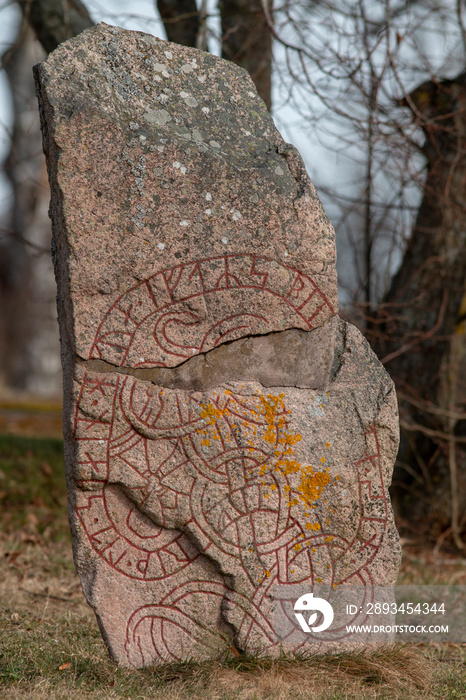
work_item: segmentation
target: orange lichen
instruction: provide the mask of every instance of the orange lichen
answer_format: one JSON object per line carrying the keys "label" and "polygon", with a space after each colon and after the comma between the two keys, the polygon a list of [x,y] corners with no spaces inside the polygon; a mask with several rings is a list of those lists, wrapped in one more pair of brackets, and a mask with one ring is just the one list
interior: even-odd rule
{"label": "orange lichen", "polygon": [[[200,418],[203,419],[203,426],[198,428],[197,432],[205,436],[202,440],[202,445],[208,447],[215,441],[232,439],[237,441],[239,447],[246,451],[258,449],[269,453],[270,457],[259,465],[259,476],[264,478],[274,472],[278,475],[278,485],[266,479],[261,480],[262,487],[276,493],[285,492],[288,508],[300,507],[302,516],[309,519],[311,511],[317,507],[315,503],[332,480],[328,467],[324,470],[319,470],[311,465],[302,465],[295,457],[294,446],[302,440],[302,435],[291,430],[288,421],[289,413],[284,402],[285,393],[276,395],[270,394],[264,395],[257,393],[252,397],[238,397],[229,390],[225,390],[224,395],[214,395],[212,402],[201,404]],[[305,529],[315,532],[322,528],[319,523],[305,522]],[[321,464],[325,464],[327,460],[323,455],[320,459]],[[296,476],[289,484],[289,476],[299,475],[296,482]],[[325,447],[330,449],[331,443],[326,441]],[[271,494],[265,493],[264,498],[269,499]],[[271,448],[264,447],[264,442],[269,444]],[[250,469],[248,473],[252,479],[253,473]]]}
{"label": "orange lichen", "polygon": [[300,485],[297,490],[304,498],[306,502],[311,503],[320,497],[325,486],[329,484],[331,480],[331,476],[328,472],[328,467],[326,471],[314,471],[313,467],[310,466],[302,470],[303,474]]}
{"label": "orange lichen", "polygon": [[216,406],[211,403],[207,404],[201,404],[202,408],[200,415],[201,418],[207,420],[210,425],[214,425],[219,419],[225,415],[227,409],[220,409]]}

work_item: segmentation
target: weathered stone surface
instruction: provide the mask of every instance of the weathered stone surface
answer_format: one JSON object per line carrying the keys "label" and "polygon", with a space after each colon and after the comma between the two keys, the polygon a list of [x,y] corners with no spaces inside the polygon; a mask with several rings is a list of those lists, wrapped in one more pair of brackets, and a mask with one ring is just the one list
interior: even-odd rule
{"label": "weathered stone surface", "polygon": [[[53,131],[54,149],[49,154],[49,167],[60,175],[52,180],[53,196],[67,230],[65,283],[73,300],[72,350],[85,359],[90,356],[126,366],[176,366],[180,360],[215,347],[216,343],[248,335],[293,328],[309,329],[324,324],[337,308],[334,233],[296,150],[283,142],[246,72],[235,65],[189,48],[174,47],[151,36],[102,25],[62,44],[36,72],[40,75],[44,129]],[[238,321],[226,330],[212,322],[234,315]]]}
{"label": "weathered stone surface", "polygon": [[[256,380],[266,387],[282,385],[306,388],[322,388],[327,385],[333,360],[333,353],[335,342],[335,330],[337,319],[333,318],[325,325],[316,329],[311,333],[293,329],[262,336],[248,337],[222,344],[206,353],[195,355],[175,368],[132,369],[119,367],[119,371],[146,380],[163,387],[190,390],[209,389],[222,384],[226,381],[243,380]],[[86,365],[89,369],[99,372],[113,370],[112,365],[100,360],[89,360]]]}
{"label": "weathered stone surface", "polygon": [[70,517],[78,572],[113,658],[128,666],[215,655],[232,644],[243,650],[277,655],[281,649],[273,634],[273,588],[276,583],[392,583],[398,574],[399,546],[387,491],[398,442],[396,403],[392,382],[358,331],[337,319],[333,232],[296,151],[282,141],[247,75],[238,67],[209,55],[118,28],[100,25],[61,45],[36,72],[51,192],[65,386],[64,435]]}

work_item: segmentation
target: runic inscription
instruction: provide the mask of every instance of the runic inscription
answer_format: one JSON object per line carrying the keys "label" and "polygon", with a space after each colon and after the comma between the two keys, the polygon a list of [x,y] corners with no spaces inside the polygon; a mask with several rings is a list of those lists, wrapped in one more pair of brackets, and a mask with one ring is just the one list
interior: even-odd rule
{"label": "runic inscription", "polygon": [[[211,627],[206,638],[205,609],[213,610],[236,630],[235,643],[241,648],[274,650],[280,647],[273,634],[271,602],[274,584],[374,584],[374,562],[390,524],[375,411],[363,426],[356,410],[356,400],[335,380],[323,394],[285,386],[267,392],[258,382],[233,382],[214,391],[191,392],[168,389],[119,373],[103,374],[82,370],[73,427],[78,448],[76,519],[94,553],[115,573],[150,589],[152,602],[126,611],[125,660],[130,666],[179,658],[180,648],[208,655],[215,635]],[[124,326],[124,312],[130,305],[124,296],[115,302],[98,330],[91,354],[107,357],[108,336],[101,330],[114,314]],[[141,319],[139,324],[152,339],[161,316],[173,318],[167,310],[179,301],[171,299]],[[217,316],[222,337],[231,337],[230,329],[237,329],[239,315]],[[261,319],[262,295],[250,295],[250,317]],[[139,341],[136,324],[125,345],[125,357],[132,357],[132,345]],[[205,568],[205,557],[220,564],[221,578]],[[300,318],[299,297],[282,296]],[[212,294],[224,294],[221,275],[212,284]],[[178,279],[201,265],[176,268]],[[272,294],[264,277],[258,288]],[[137,287],[144,295],[150,285],[148,280]],[[199,612],[192,602],[200,597],[204,600]],[[210,329],[204,330],[202,338],[213,336]],[[135,289],[127,294],[135,303]],[[163,280],[174,275],[160,272]],[[346,427],[335,432],[335,423]],[[357,451],[347,447],[356,441]],[[206,295],[206,285],[197,293]]]}
{"label": "runic inscription", "polygon": [[[238,643],[274,646],[269,597],[275,583],[374,583],[369,564],[377,555],[387,527],[388,511],[375,424],[360,436],[366,451],[349,465],[337,458],[341,446],[320,438],[302,451],[299,446],[306,441],[296,429],[309,415],[309,408],[299,409],[303,391],[286,389],[279,394],[264,393],[249,384],[221,390],[210,395],[165,390],[129,377],[106,377],[84,372],[74,426],[79,444],[79,495],[75,508],[80,523],[95,553],[118,574],[148,584],[164,579],[163,595],[157,603],[135,610],[128,619],[126,651],[129,663],[138,663],[135,631],[144,623],[148,644],[157,660],[177,657],[164,652],[169,646],[164,634],[154,633],[148,619],[165,619],[163,630],[173,625],[186,630],[185,649],[193,637],[197,644],[202,637],[203,619],[169,602],[180,596],[180,578],[186,588],[183,602],[199,593],[210,599],[208,606],[220,610],[224,600],[228,600],[228,618],[238,626]],[[235,590],[190,570],[204,553],[221,564],[223,574],[235,576]],[[357,514],[353,521],[335,517],[338,500],[349,487],[345,475],[349,468],[356,474],[356,483],[351,486]],[[324,413],[338,414],[338,400],[329,393],[324,396],[309,395],[312,410],[326,402],[317,420],[327,424]],[[302,462],[302,452],[313,460]],[[164,617],[168,604],[171,613]]]}
{"label": "runic inscription", "polygon": [[244,336],[266,333],[288,327],[292,316],[294,327],[310,330],[321,325],[334,315],[334,310],[324,294],[310,277],[287,265],[255,255],[238,254],[212,257],[163,270],[133,288],[117,299],[101,323],[89,357],[133,367],[175,366],[195,354],[205,352],[221,344]]}
{"label": "runic inscription", "polygon": [[[302,639],[275,637],[274,611],[296,585],[305,587],[358,585],[364,597],[371,584],[392,584],[397,576],[399,548],[388,491],[398,440],[395,396],[392,382],[358,331],[338,318],[334,231],[296,149],[283,141],[247,73],[234,64],[195,49],[171,44],[147,35],[101,24],[60,45],[35,72],[52,200],[53,243],[64,376],[64,431],[69,511],[75,561],[86,598],[94,610],[111,655],[120,665],[135,667],[180,660],[213,658],[229,650],[273,656],[305,650]],[[338,646],[346,634],[333,629],[327,638]]]}
{"label": "runic inscription", "polygon": [[[251,584],[274,575],[280,582],[299,582],[316,578],[320,556],[312,557],[314,547],[333,551],[331,571],[324,571],[326,582],[343,583],[365,568],[378,551],[387,523],[387,507],[375,426],[364,434],[368,451],[363,458],[352,463],[357,475],[359,513],[353,537],[336,535],[331,526],[333,508],[314,512],[328,484],[339,482],[338,465],[330,462],[331,444],[327,442],[316,467],[296,461],[293,446],[302,440],[301,434],[292,432],[293,417],[284,402],[285,393],[244,395],[227,389],[211,397],[163,389],[156,390],[146,383],[122,377],[109,381],[85,372],[76,411],[75,428],[82,460],[77,471],[84,505],[76,505],[76,512],[95,551],[113,568],[128,577],[148,581],[157,580],[188,566],[195,554],[186,537],[166,528],[182,527],[210,547],[218,547],[224,555],[240,561],[250,545],[256,554],[270,554],[270,568],[261,566],[262,558],[243,561]],[[112,503],[120,497],[112,485],[124,482],[128,508],[114,520]],[[270,519],[266,543],[257,544],[256,530],[261,528],[260,518],[265,511]],[[304,576],[288,569],[304,554],[306,562]],[[92,398],[97,388],[102,392],[102,405],[113,405],[112,415],[100,411],[98,399]],[[248,520],[246,541],[241,540],[243,518]],[[156,528],[140,512],[149,514],[156,523]],[[179,511],[185,514],[181,525]],[[166,569],[165,558],[172,563]]]}

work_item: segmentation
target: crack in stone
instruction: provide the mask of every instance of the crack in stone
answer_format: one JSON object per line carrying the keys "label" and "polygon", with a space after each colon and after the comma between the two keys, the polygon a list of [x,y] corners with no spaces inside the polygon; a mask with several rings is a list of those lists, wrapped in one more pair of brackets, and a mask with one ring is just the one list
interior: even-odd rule
{"label": "crack in stone", "polygon": [[341,369],[343,362],[343,355],[346,353],[352,351],[348,348],[347,337],[347,327],[345,322],[338,318],[338,328],[335,334],[335,342],[334,353],[330,375],[330,380],[334,381]]}
{"label": "crack in stone", "polygon": [[[160,41],[154,37],[102,24],[61,45],[35,72],[51,188],[58,303],[64,372],[64,419],[66,475],[75,560],[86,597],[94,608],[104,640],[114,660],[130,668],[177,659],[214,657],[234,646],[243,652],[277,656],[282,646],[271,635],[276,583],[389,583],[396,579],[397,541],[386,491],[398,441],[393,394],[379,404],[391,381],[359,332],[333,315],[337,304],[334,233],[297,150],[282,140],[245,71],[212,55]],[[282,651],[298,654],[303,645],[287,628]]]}
{"label": "crack in stone", "polygon": [[[239,652],[244,651],[238,640],[238,631],[233,623],[228,621],[228,611],[231,604],[229,597],[235,595],[237,589],[235,573],[225,571],[221,561],[206,550],[194,531],[185,526],[175,524],[167,525],[162,518],[158,518],[153,512],[146,511],[134,497],[131,488],[119,481],[112,481],[111,487],[115,493],[121,492],[142,515],[150,520],[158,527],[176,532],[185,536],[196,550],[201,558],[205,558],[222,579],[226,588],[220,607],[221,633],[228,636],[228,643]],[[92,581],[88,589],[89,600],[91,600],[94,582],[95,570],[91,568]],[[94,608],[98,617],[98,608],[96,604]],[[102,629],[102,633],[104,636],[106,630]]]}
{"label": "crack in stone", "polygon": [[204,353],[193,356],[174,368],[155,367],[151,368],[133,368],[125,366],[118,366],[102,360],[77,358],[77,363],[89,371],[103,373],[111,373],[116,372],[154,383],[158,386],[189,391],[197,391],[208,390],[229,381],[257,381],[265,387],[276,386],[321,389],[327,385],[333,360],[336,320],[332,318],[327,324],[311,331],[306,331],[294,328],[262,335],[248,336],[228,343],[224,343]]}

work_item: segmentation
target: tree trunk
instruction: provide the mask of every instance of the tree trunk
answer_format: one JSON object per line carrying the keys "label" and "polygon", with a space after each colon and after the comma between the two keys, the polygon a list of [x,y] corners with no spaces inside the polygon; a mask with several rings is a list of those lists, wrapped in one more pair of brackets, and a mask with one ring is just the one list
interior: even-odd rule
{"label": "tree trunk", "polygon": [[45,395],[57,395],[61,389],[61,372],[55,299],[56,289],[50,253],[51,229],[48,211],[50,196],[42,149],[32,67],[61,42],[93,24],[84,6],[77,0],[35,0],[18,3],[23,13],[23,21],[15,44],[3,57],[3,64],[10,86],[13,101],[14,123],[10,152],[3,168],[11,184],[13,196],[12,206],[5,227],[6,231],[0,243],[0,364],[3,381],[11,387]]}
{"label": "tree trunk", "polygon": [[13,202],[6,228],[6,235],[1,242],[0,253],[1,357],[0,364],[5,381],[10,387],[48,395],[59,393],[61,386],[61,373],[55,300],[56,292],[50,253],[51,229],[48,210],[50,196],[41,145],[38,112],[31,66],[46,56],[31,31],[24,22],[14,47],[2,59],[13,97],[14,123],[10,152],[4,167],[13,191]]}
{"label": "tree trunk", "polygon": [[79,0],[17,0],[25,18],[33,29],[38,39],[47,53],[51,52],[62,42],[80,33],[94,24],[85,7]]}
{"label": "tree trunk", "polygon": [[261,0],[219,0],[219,6],[221,14],[222,34],[222,57],[234,62],[248,71],[256,86],[258,93],[265,103],[268,109],[271,110],[272,37],[271,32],[264,13]]}
{"label": "tree trunk", "polygon": [[[246,69],[255,83],[258,92],[270,111],[271,105],[272,35],[264,13],[261,0],[219,0],[219,8],[221,15],[222,39],[222,57],[233,62]],[[169,41],[193,47],[199,46],[199,33],[202,29],[199,14],[195,0],[157,0],[157,6],[165,28]]]}
{"label": "tree trunk", "polygon": [[[427,160],[427,175],[422,199],[412,236],[398,272],[393,279],[389,292],[382,307],[385,318],[376,346],[379,355],[394,379],[399,393],[402,434],[398,463],[410,472],[420,470],[428,495],[442,526],[446,525],[453,511],[466,506],[465,490],[466,465],[465,444],[455,441],[455,433],[462,429],[459,420],[466,396],[466,384],[461,385],[461,371],[466,355],[466,347],[462,316],[465,296],[466,260],[466,77],[463,73],[455,79],[438,83],[426,82],[411,93],[405,100],[423,129],[425,136],[424,154]],[[425,514],[429,512],[423,505],[426,494],[415,490],[415,498],[407,501],[410,511],[414,507]],[[416,482],[405,473],[403,488],[411,490]],[[451,520],[453,534],[458,544],[459,520],[455,523]],[[449,493],[444,490],[450,478],[452,488]]]}
{"label": "tree trunk", "polygon": [[196,47],[199,30],[199,14],[195,0],[157,0],[157,8],[161,17],[166,33],[168,41],[186,46]]}

